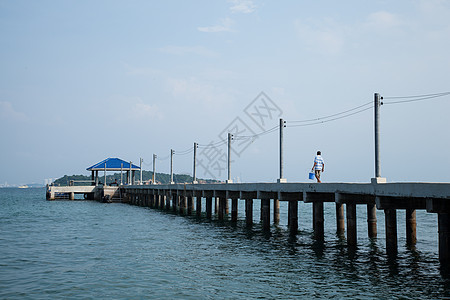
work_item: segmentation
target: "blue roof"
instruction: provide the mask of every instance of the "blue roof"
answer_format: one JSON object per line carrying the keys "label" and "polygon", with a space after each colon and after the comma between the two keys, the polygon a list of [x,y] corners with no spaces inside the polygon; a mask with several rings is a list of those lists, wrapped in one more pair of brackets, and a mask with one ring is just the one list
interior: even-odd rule
{"label": "blue roof", "polygon": [[[105,166],[107,171],[120,171],[122,168],[125,172],[126,171],[130,169],[130,163],[118,158],[108,158],[104,160],[87,168],[88,171],[105,170]],[[131,164],[132,171],[133,170],[140,170],[140,167],[137,166],[133,164]]]}

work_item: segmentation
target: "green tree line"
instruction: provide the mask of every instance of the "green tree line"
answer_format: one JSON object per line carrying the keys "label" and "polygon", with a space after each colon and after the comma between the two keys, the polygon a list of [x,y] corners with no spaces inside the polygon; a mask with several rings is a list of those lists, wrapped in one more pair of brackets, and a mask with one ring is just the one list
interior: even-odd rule
{"label": "green tree line", "polygon": [[[64,176],[54,181],[54,184],[64,186],[68,185],[73,180],[75,185],[90,185],[91,175],[64,175]],[[173,177],[175,183],[190,183],[193,181],[193,177],[189,175],[185,174],[174,174]],[[156,172],[156,183],[165,184],[170,183],[170,174]],[[108,185],[115,182],[120,183],[121,177],[121,173],[114,173],[106,176],[106,184]],[[152,171],[148,171],[142,170],[142,177],[143,181],[148,181],[152,179],[153,173]],[[217,180],[209,179],[196,179],[201,183],[211,183],[218,182]],[[99,182],[104,183],[104,177],[100,170],[99,175]],[[140,178],[140,171],[135,171],[135,179],[137,182]],[[122,172],[122,182],[126,184],[126,172]]]}

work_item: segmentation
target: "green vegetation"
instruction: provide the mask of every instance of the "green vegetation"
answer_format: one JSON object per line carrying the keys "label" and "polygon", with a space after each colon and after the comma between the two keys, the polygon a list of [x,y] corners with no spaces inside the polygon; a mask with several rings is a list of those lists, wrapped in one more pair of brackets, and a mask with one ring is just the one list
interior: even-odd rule
{"label": "green vegetation", "polygon": [[[91,175],[66,175],[56,180],[53,184],[64,186],[69,185],[70,181],[74,180],[74,185],[87,185],[91,184]],[[174,174],[174,183],[191,183],[193,179],[192,176],[184,174]],[[160,173],[156,173],[156,183],[167,184],[170,182],[170,174]],[[121,175],[120,173],[114,173],[106,176],[106,183],[109,184],[116,182],[120,183]],[[153,172],[142,170],[142,177],[144,182],[152,179]],[[202,183],[211,183],[218,182],[217,180],[207,179],[198,179],[196,180]],[[101,170],[99,173],[99,182],[103,183],[104,179],[103,173]],[[135,180],[138,181],[140,176],[140,171],[135,171]],[[126,182],[126,171],[122,175],[122,182]]]}

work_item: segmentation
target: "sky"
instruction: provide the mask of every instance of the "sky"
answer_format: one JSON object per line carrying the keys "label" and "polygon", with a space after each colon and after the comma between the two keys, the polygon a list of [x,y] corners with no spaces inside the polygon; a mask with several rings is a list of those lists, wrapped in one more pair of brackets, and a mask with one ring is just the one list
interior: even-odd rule
{"label": "sky", "polygon": [[[380,153],[381,175],[389,182],[417,181],[450,183],[449,128],[450,95],[410,102],[388,103],[422,98],[391,98],[450,92],[450,0],[386,0],[316,1],[225,0],[159,1],[69,0],[63,1],[0,0],[0,184],[44,183],[45,179],[75,174],[89,175],[86,168],[108,157],[118,157],[138,165],[142,157],[144,170],[152,170],[152,156],[157,155],[156,172],[170,173],[170,150],[174,148],[173,167],[174,173],[193,174],[193,143],[197,142],[197,177],[227,180],[227,132],[234,134],[231,144],[231,178],[237,182],[275,182],[279,177],[279,118],[287,121],[283,133],[283,176],[289,182],[306,182],[317,150],[321,151],[325,163],[324,182],[369,182],[374,175],[374,93],[380,93],[385,104],[380,107]],[[295,121],[318,120],[309,124]]]}

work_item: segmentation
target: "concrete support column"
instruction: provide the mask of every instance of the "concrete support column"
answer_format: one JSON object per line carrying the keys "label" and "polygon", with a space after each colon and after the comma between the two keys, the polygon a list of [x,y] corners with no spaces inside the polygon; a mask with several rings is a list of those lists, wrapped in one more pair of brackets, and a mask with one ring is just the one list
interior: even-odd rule
{"label": "concrete support column", "polygon": [[226,206],[227,199],[222,197],[219,197],[218,218],[220,220],[224,220],[225,204]]}
{"label": "concrete support column", "polygon": [[446,270],[450,270],[450,213],[438,213],[438,221],[439,243],[439,259],[441,264]]}
{"label": "concrete support column", "polygon": [[213,218],[212,217],[212,197],[206,197],[206,217],[209,219]]}
{"label": "concrete support column", "polygon": [[337,233],[340,234],[344,234],[345,230],[345,222],[344,211],[344,207],[342,203],[336,203],[336,219]]}
{"label": "concrete support column", "polygon": [[248,226],[252,226],[253,224],[253,199],[245,199],[245,207],[246,221],[246,225]]}
{"label": "concrete support column", "polygon": [[289,228],[291,232],[291,233],[296,234],[298,231],[298,201],[296,200],[289,200],[288,204],[289,224]]}
{"label": "concrete support column", "polygon": [[170,197],[168,197],[165,195],[161,197],[163,197],[164,200],[165,198],[166,208],[168,210],[170,210],[171,203],[170,202]]}
{"label": "concrete support column", "polygon": [[224,206],[225,213],[224,211],[225,215],[227,215],[229,214],[229,201],[226,197],[225,200],[225,208]]}
{"label": "concrete support column", "polygon": [[415,245],[417,241],[416,230],[416,210],[414,209],[406,209],[406,236],[407,244],[410,245]]}
{"label": "concrete support column", "polygon": [[189,196],[184,198],[188,199],[187,200],[187,214],[190,215],[192,214],[193,208],[194,207],[193,202],[193,197],[191,196]]}
{"label": "concrete support column", "polygon": [[317,240],[321,240],[321,242],[324,238],[324,205],[322,201],[317,201],[313,202],[313,223],[314,235]]}
{"label": "concrete support column", "polygon": [[196,216],[199,217],[201,216],[202,208],[202,204],[201,197],[197,196],[196,199]]}
{"label": "concrete support column", "polygon": [[217,214],[219,213],[219,197],[214,197],[215,204],[214,207],[214,213]]}
{"label": "concrete support column", "polygon": [[74,200],[74,192],[70,192],[69,196],[69,200]]}
{"label": "concrete support column", "polygon": [[232,201],[232,207],[231,220],[234,222],[236,222],[238,218],[238,200],[237,198],[233,198]]}
{"label": "concrete support column", "polygon": [[179,209],[180,214],[186,214],[187,212],[188,205],[187,200],[188,200],[187,197],[183,196],[179,196],[180,202],[180,211]]}
{"label": "concrete support column", "polygon": [[262,217],[263,229],[266,231],[270,230],[270,199],[261,199],[262,205]]}
{"label": "concrete support column", "polygon": [[376,238],[377,236],[377,224],[376,209],[376,205],[374,204],[367,204],[367,213],[368,233],[368,237],[371,238]]}
{"label": "concrete support column", "polygon": [[263,216],[263,201],[264,200],[260,199],[260,221],[261,223],[264,217]]}
{"label": "concrete support column", "polygon": [[356,204],[351,203],[347,203],[346,205],[347,225],[347,241],[348,245],[352,246],[356,246],[357,242],[357,229],[356,208]]}
{"label": "concrete support column", "polygon": [[280,220],[280,201],[278,199],[274,199],[273,202],[273,214],[274,222],[275,224],[279,224]]}
{"label": "concrete support column", "polygon": [[172,204],[172,208],[173,212],[177,212],[178,208],[178,198],[180,198],[176,195],[171,194],[170,197],[171,195]]}
{"label": "concrete support column", "polygon": [[396,209],[386,209],[384,210],[385,214],[385,218],[386,238],[386,250],[388,255],[393,255],[397,254],[397,224]]}

